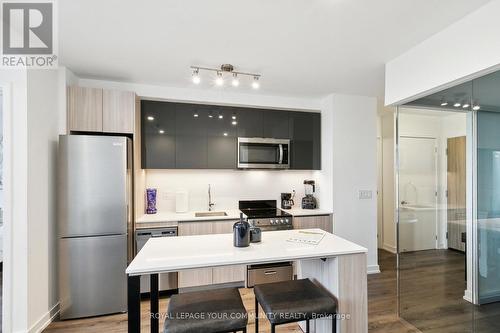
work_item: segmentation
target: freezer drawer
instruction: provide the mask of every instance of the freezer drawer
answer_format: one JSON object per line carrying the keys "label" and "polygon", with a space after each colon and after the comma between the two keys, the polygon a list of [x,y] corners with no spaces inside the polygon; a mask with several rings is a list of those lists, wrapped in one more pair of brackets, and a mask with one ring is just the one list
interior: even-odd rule
{"label": "freezer drawer", "polygon": [[248,266],[247,273],[247,287],[252,287],[258,284],[277,282],[284,281],[288,281],[293,279],[293,265],[289,262],[284,263],[264,265],[260,265]]}
{"label": "freezer drawer", "polygon": [[59,278],[60,312],[61,319],[66,319],[86,317],[122,312],[127,311],[127,280],[125,272],[127,264],[127,234],[108,236],[69,238],[59,240],[60,273]]}
{"label": "freezer drawer", "polygon": [[[155,228],[141,229],[136,231],[136,247],[138,253],[146,243],[148,239],[158,237],[173,237],[177,236],[177,227],[167,227],[165,228]],[[159,291],[164,291],[173,290],[178,288],[178,273],[165,273],[163,274],[159,274]],[[141,293],[150,293],[150,275],[145,275],[141,277],[140,287]]]}

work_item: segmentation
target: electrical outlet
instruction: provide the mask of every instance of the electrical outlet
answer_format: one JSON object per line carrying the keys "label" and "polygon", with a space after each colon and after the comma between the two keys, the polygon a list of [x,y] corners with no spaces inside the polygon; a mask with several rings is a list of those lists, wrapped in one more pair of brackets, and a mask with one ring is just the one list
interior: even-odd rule
{"label": "electrical outlet", "polygon": [[359,193],[359,199],[365,200],[366,199],[372,199],[373,195],[373,191],[369,190],[360,190]]}

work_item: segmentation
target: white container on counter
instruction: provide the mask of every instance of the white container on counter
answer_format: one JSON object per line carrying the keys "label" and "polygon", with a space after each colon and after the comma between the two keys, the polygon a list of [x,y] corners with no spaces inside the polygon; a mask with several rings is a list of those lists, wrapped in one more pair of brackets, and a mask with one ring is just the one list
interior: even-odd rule
{"label": "white container on counter", "polygon": [[180,190],[176,192],[176,213],[183,213],[188,212],[188,192],[185,190]]}

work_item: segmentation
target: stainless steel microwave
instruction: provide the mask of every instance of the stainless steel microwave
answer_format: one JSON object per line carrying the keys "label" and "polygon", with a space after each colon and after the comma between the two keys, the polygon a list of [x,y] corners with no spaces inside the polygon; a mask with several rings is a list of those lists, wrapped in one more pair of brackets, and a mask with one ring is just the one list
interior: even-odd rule
{"label": "stainless steel microwave", "polygon": [[238,137],[238,168],[261,169],[288,169],[290,166],[290,140],[286,139],[260,138],[246,138]]}

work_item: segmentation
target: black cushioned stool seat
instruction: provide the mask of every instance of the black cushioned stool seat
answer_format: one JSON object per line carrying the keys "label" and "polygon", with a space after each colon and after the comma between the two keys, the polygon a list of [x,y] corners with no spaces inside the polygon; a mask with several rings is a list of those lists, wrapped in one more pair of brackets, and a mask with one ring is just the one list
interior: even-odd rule
{"label": "black cushioned stool seat", "polygon": [[245,333],[248,320],[247,312],[244,306],[237,288],[226,288],[212,290],[184,293],[173,295],[170,300],[168,308],[167,318],[164,325],[164,333],[195,333],[202,332],[207,333],[232,332],[241,331]]}
{"label": "black cushioned stool seat", "polygon": [[[309,332],[309,320],[321,317],[331,317],[333,328],[332,332],[336,332],[336,320],[337,302],[329,293],[316,285],[308,279],[303,279],[256,285],[254,288],[256,303],[256,312],[260,303],[267,317],[271,324],[272,332],[274,332],[274,326],[286,323],[302,321],[306,320],[306,327]],[[256,332],[258,332],[258,319],[256,316]]]}

